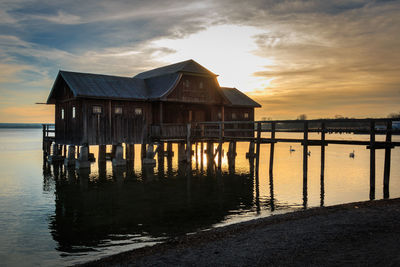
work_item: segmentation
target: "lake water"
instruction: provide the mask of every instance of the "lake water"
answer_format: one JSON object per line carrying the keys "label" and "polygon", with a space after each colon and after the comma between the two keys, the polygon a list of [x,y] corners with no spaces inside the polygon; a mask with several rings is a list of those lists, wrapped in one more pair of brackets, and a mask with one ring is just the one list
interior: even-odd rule
{"label": "lake water", "polygon": [[[223,166],[221,175],[207,169],[201,170],[200,165],[193,162],[192,171],[188,171],[185,166],[179,166],[175,156],[169,166],[166,159],[164,165],[142,170],[139,159],[140,146],[136,146],[134,170],[112,170],[111,163],[107,162],[106,169],[93,162],[90,172],[69,170],[59,167],[43,165],[41,146],[41,129],[0,129],[0,263],[6,266],[40,266],[69,265],[160,242],[169,237],[197,232],[233,223],[300,209],[307,207],[326,206],[369,199],[369,152],[365,147],[336,145],[326,147],[324,189],[321,195],[320,170],[320,147],[310,147],[311,154],[309,158],[307,195],[303,196],[302,149],[300,145],[292,145],[294,152],[289,153],[289,144],[280,143],[275,146],[274,176],[272,182],[268,174],[269,154],[269,145],[261,145],[260,169],[258,181],[254,176],[245,157],[248,147],[248,143],[238,144],[235,174],[229,174],[226,156],[222,159]],[[390,198],[400,197],[400,149],[392,150],[390,186]],[[376,150],[376,199],[382,199],[384,150]],[[358,135],[327,135],[328,139],[339,138],[368,140],[368,136]],[[355,158],[350,158],[349,153],[355,149]],[[399,136],[394,136],[394,140],[399,142]],[[297,134],[285,134],[293,138]],[[378,136],[376,140],[383,140],[383,136]],[[94,147],[91,152],[97,153]],[[229,149],[224,145],[225,152]]]}

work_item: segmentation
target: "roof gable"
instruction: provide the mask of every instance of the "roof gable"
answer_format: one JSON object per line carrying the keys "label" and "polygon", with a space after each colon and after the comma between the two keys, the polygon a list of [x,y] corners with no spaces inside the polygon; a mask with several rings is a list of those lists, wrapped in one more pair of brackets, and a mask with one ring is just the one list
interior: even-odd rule
{"label": "roof gable", "polygon": [[237,89],[236,88],[222,87],[221,88],[223,93],[229,101],[231,105],[231,106],[250,107],[261,107],[261,105],[253,100],[249,97]]}
{"label": "roof gable", "polygon": [[158,76],[160,76],[173,73],[183,72],[190,73],[215,77],[217,75],[213,73],[195,61],[191,59],[189,60],[165,66],[137,74],[134,78],[146,79]]}
{"label": "roof gable", "polygon": [[148,98],[148,92],[145,83],[142,79],[105,75],[62,71],[59,72],[48,99],[46,103],[54,103],[54,94],[60,79],[63,79],[73,93],[74,97],[102,98],[113,99],[134,99],[143,100]]}

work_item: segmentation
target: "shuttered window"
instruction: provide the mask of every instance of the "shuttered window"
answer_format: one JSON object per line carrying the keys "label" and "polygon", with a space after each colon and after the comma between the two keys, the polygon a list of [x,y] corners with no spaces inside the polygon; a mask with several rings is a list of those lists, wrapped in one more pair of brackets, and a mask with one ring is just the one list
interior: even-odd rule
{"label": "shuttered window", "polygon": [[76,109],[74,105],[72,108],[72,117],[73,119],[76,118]]}

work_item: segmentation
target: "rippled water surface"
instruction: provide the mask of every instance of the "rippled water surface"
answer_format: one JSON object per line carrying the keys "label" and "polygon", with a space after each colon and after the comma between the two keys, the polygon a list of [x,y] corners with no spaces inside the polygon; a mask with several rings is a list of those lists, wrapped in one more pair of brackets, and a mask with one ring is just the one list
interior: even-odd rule
{"label": "rippled water surface", "polygon": [[[113,170],[109,161],[105,167],[93,162],[90,171],[69,170],[59,166],[47,166],[43,164],[41,145],[41,129],[0,129],[0,262],[5,266],[58,265],[69,265],[99,258],[103,256],[163,241],[168,237],[196,232],[232,223],[308,207],[325,206],[369,199],[369,152],[365,147],[330,145],[326,148],[325,174],[322,189],[320,170],[320,147],[310,147],[307,190],[303,191],[302,149],[301,145],[291,145],[295,152],[289,153],[289,144],[281,143],[275,146],[275,156],[273,178],[269,177],[269,145],[261,145],[260,170],[258,180],[245,155],[248,149],[248,143],[238,144],[235,173],[229,172],[226,156],[222,159],[222,175],[207,167],[205,158],[203,166],[193,158],[192,171],[183,165],[179,166],[176,157],[153,168],[142,169],[139,159],[140,146],[136,146],[136,156],[134,168]],[[392,150],[390,186],[390,197],[400,197],[400,149]],[[384,150],[377,150],[376,171],[376,199],[382,198]],[[327,138],[368,140],[368,136],[358,135],[327,135]],[[355,158],[350,158],[349,153],[355,149]],[[91,147],[91,152],[96,153],[96,147]],[[383,140],[383,136],[378,136],[376,140]],[[295,137],[296,133],[285,135]],[[229,148],[224,145],[225,154]],[[397,135],[393,140],[399,140]]]}

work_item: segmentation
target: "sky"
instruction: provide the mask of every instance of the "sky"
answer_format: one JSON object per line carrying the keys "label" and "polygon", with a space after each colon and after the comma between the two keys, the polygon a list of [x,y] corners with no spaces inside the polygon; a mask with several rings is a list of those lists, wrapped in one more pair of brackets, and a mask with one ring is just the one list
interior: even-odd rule
{"label": "sky", "polygon": [[139,72],[189,59],[193,59],[218,75],[220,86],[235,87],[249,95],[263,106],[256,110],[256,118],[295,119],[301,114],[306,114],[308,118],[322,118],[340,116],[361,118],[370,117],[383,117],[400,111],[400,1],[374,1],[354,0],[320,1],[225,0],[199,1],[177,0],[118,1],[100,0],[40,0],[0,0],[0,122],[54,122],[54,106],[34,104],[38,102],[45,102],[59,70],[64,70],[125,76],[133,76]]}

